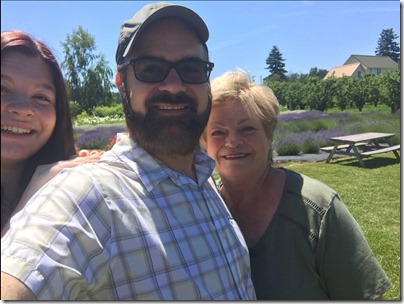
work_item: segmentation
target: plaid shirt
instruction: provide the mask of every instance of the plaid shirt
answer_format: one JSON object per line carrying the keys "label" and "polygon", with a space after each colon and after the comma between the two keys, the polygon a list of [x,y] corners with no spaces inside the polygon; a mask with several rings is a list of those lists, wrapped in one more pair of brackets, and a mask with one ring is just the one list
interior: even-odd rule
{"label": "plaid shirt", "polygon": [[255,300],[255,293],[251,281],[248,251],[238,227],[220,198],[210,178],[215,162],[199,151],[194,158],[197,182],[172,170],[151,156],[125,135],[119,134],[117,142],[113,149],[103,155],[101,163],[97,164],[90,163],[63,171],[37,193],[33,197],[23,210],[13,217],[10,230],[1,241],[1,269],[19,279],[34,292],[38,299],[46,300]]}

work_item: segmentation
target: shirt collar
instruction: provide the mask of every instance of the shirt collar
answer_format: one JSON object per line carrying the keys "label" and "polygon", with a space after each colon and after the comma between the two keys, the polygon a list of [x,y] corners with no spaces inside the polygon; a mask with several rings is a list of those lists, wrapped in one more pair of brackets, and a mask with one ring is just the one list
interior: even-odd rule
{"label": "shirt collar", "polygon": [[180,187],[188,184],[192,184],[201,188],[211,176],[215,166],[214,160],[212,159],[203,152],[199,146],[196,148],[194,156],[194,163],[197,179],[197,183],[190,178],[170,168],[159,160],[155,158],[142,148],[139,144],[134,141],[125,133],[118,133],[116,143],[110,151],[105,152],[101,158],[101,161],[105,161],[118,163],[123,167],[137,173],[141,181],[149,192],[161,182],[166,179],[171,179],[176,185]]}

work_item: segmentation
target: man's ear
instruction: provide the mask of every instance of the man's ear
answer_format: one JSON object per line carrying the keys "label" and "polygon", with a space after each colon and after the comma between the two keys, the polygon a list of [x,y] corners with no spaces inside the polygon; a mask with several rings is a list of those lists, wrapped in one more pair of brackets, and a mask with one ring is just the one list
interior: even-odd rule
{"label": "man's ear", "polygon": [[119,72],[117,72],[115,78],[115,82],[118,89],[120,89],[122,84],[121,76]]}

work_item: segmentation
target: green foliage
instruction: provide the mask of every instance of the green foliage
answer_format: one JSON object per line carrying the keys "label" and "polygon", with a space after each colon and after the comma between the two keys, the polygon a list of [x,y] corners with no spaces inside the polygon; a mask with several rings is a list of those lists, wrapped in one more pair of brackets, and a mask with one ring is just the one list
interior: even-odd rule
{"label": "green foliage", "polygon": [[375,54],[378,56],[388,56],[395,61],[398,62],[400,61],[400,48],[399,43],[395,41],[395,40],[400,37],[396,34],[395,34],[393,28],[388,28],[390,29],[383,29],[379,39],[378,41],[378,45],[376,49]]}
{"label": "green foliage", "polygon": [[297,120],[293,122],[278,121],[277,127],[278,131],[280,129],[290,132],[301,132],[308,131],[312,130],[313,124],[312,124],[314,120],[309,120],[303,119],[305,120]]}
{"label": "green foliage", "polygon": [[306,104],[305,105],[304,94],[304,84],[300,82],[292,82],[288,84],[288,89],[285,93],[285,99],[287,100],[286,105],[288,109],[293,110],[299,109],[301,110],[305,108]]}
{"label": "green foliage", "polygon": [[399,67],[398,69],[384,73],[378,76],[379,81],[380,93],[380,97],[381,101],[390,107],[392,114],[401,108],[401,80]]}
{"label": "green foliage", "polygon": [[381,103],[388,105],[393,113],[401,108],[401,75],[399,67],[397,70],[385,72],[377,76],[369,73],[359,78],[346,77],[321,79],[320,77],[316,76],[291,75],[290,81],[282,81],[278,75],[274,75],[265,79],[264,83],[272,89],[278,100],[279,104],[291,110],[302,109],[306,109],[324,111],[328,111],[336,107],[343,111],[354,108],[362,111],[366,105],[372,105],[377,106]]}
{"label": "green foliage", "polygon": [[86,111],[82,111],[81,113],[76,116],[76,121],[81,121],[88,118],[89,116],[87,112]]}
{"label": "green foliage", "polygon": [[75,101],[70,101],[69,104],[70,111],[72,118],[74,118],[78,116],[82,111],[82,109],[79,103]]}
{"label": "green foliage", "polygon": [[283,108],[287,108],[287,104],[286,93],[288,90],[288,83],[279,81],[279,79],[275,81],[275,78],[280,78],[278,77],[271,77],[265,81],[266,85],[270,88],[271,88],[277,98],[277,99],[279,103]]}
{"label": "green foliage", "polygon": [[328,70],[324,69],[319,69],[316,67],[310,69],[308,77],[309,76],[315,76],[321,78],[319,79],[323,79],[326,75],[328,72]]}
{"label": "green foliage", "polygon": [[364,105],[367,104],[372,104],[377,105],[380,98],[380,96],[376,81],[376,76],[373,74],[365,74],[364,76],[354,79],[355,86],[355,90],[351,96],[357,107],[361,112]]}
{"label": "green foliage", "polygon": [[122,104],[116,104],[112,106],[97,106],[92,109],[92,112],[93,116],[103,117],[112,116],[119,116],[124,117],[123,109]]}
{"label": "green foliage", "polygon": [[309,102],[308,103],[310,109],[313,110],[325,111],[329,108],[333,107],[332,101],[335,94],[336,88],[336,80],[332,78],[322,80],[317,77],[310,77],[310,81],[308,85],[308,95],[307,97]]}
{"label": "green foliage", "polygon": [[78,116],[74,121],[74,126],[89,125],[103,125],[107,124],[124,123],[125,119],[120,115],[108,116],[104,117],[92,116],[88,116],[86,112],[81,113],[83,114],[78,115]]}
{"label": "green foliage", "polygon": [[320,149],[320,145],[317,143],[316,142],[306,141],[303,145],[301,149],[302,153],[307,154],[314,154],[319,153]]}
{"label": "green foliage", "polygon": [[269,55],[266,60],[266,64],[269,65],[265,68],[268,69],[270,73],[270,75],[263,80],[266,80],[270,78],[270,77],[277,74],[281,81],[286,80],[286,74],[287,72],[284,67],[285,67],[285,62],[284,64],[285,59],[283,59],[283,55],[280,52],[277,46],[273,46]]}
{"label": "green foliage", "polygon": [[[349,134],[372,132],[395,133],[394,137],[390,139],[390,143],[394,145],[400,143],[401,120],[400,113],[397,112],[393,114],[389,113],[388,108],[384,106],[384,110],[375,110],[368,112],[359,112],[348,113],[341,118],[338,116],[334,117],[328,114],[326,118],[305,118],[290,120],[279,119],[273,141],[275,145],[275,149],[278,155],[297,155],[301,152],[306,153],[318,153],[320,147],[328,145],[333,145],[333,142],[323,135],[325,131],[334,132],[341,132]],[[294,115],[303,117],[312,112],[307,112]]]}
{"label": "green foliage", "polygon": [[395,134],[394,137],[393,137],[390,139],[391,145],[396,145],[401,144],[401,139],[399,135],[397,134]]}
{"label": "green foliage", "polygon": [[67,35],[66,39],[62,44],[65,57],[62,63],[62,67],[65,71],[67,83],[71,98],[80,104],[82,110],[90,112],[92,108],[98,105],[111,105],[115,101],[111,92],[114,85],[111,81],[113,74],[112,70],[108,67],[108,63],[102,54],[95,54],[96,49],[95,42],[95,38],[80,26],[70,35]]}
{"label": "green foliage", "polygon": [[291,142],[288,142],[279,147],[276,151],[279,156],[284,156],[297,155],[299,154],[301,150],[301,146],[299,144]]}
{"label": "green foliage", "polygon": [[392,152],[373,156],[364,160],[367,168],[360,167],[356,159],[348,158],[328,164],[324,162],[308,162],[300,163],[292,162],[282,165],[285,167],[317,179],[325,183],[337,191],[341,196],[343,201],[361,227],[376,257],[391,280],[393,284],[392,288],[382,297],[386,300],[401,300],[401,264],[400,260],[401,252],[401,240],[400,233],[401,229],[400,184],[400,163]]}
{"label": "green foliage", "polygon": [[397,112],[393,114],[386,112],[372,111],[374,112],[363,113],[363,116],[359,113],[354,113],[347,117],[342,121],[338,122],[339,129],[347,131],[354,133],[375,132],[390,133],[400,134],[401,126],[400,113]]}
{"label": "green foliage", "polygon": [[317,131],[324,130],[330,130],[335,128],[338,127],[338,124],[336,119],[329,119],[325,118],[323,119],[319,118],[321,119],[314,119],[311,121],[311,125],[310,130],[317,132]]}
{"label": "green foliage", "polygon": [[314,118],[312,119],[304,119],[293,121],[294,122],[280,120],[278,123],[277,129],[281,129],[288,132],[297,132],[312,131],[317,132],[321,130],[331,130],[335,128],[339,127],[339,123],[336,119],[324,118]]}
{"label": "green foliage", "polygon": [[334,101],[335,105],[342,111],[343,111],[349,106],[352,99],[351,94],[354,88],[353,85],[353,78],[352,78],[348,76],[346,76],[339,78],[336,82]]}

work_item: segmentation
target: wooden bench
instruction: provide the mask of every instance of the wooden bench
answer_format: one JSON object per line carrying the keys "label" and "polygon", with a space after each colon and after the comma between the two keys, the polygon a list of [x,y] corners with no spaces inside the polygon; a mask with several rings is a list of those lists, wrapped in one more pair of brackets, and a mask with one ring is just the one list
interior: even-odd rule
{"label": "wooden bench", "polygon": [[[329,146],[325,147],[322,147],[319,149],[325,152],[331,152],[334,148],[334,146]],[[337,146],[337,150],[345,149],[349,147],[349,145],[347,144],[342,144],[344,145],[339,145]],[[363,142],[364,143],[358,143],[354,145],[357,147],[361,146],[365,146],[368,144]]]}
{"label": "wooden bench", "polygon": [[361,156],[368,156],[376,154],[389,152],[393,151],[396,157],[399,158],[399,155],[397,154],[397,150],[401,150],[400,145],[393,145],[395,146],[390,146],[388,147],[375,150],[368,151],[360,153]]}

